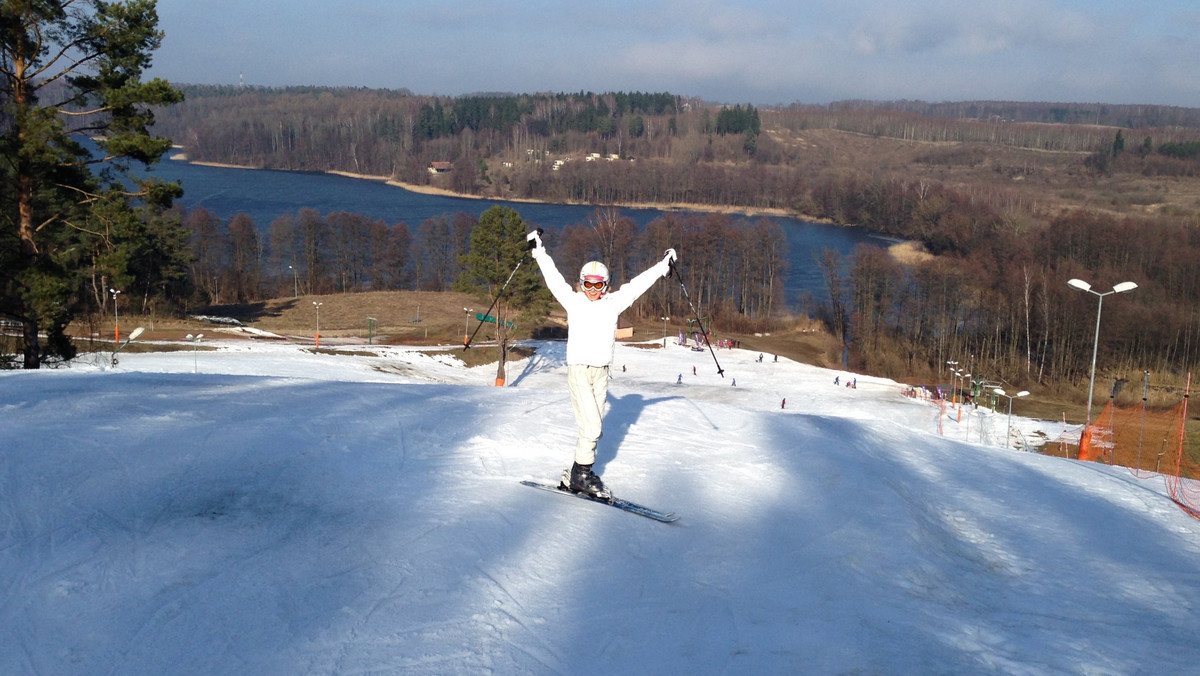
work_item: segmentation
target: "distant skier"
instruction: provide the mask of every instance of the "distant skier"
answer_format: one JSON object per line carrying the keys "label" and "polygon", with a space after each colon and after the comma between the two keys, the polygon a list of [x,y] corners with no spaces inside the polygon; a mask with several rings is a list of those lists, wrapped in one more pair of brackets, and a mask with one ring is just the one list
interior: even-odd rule
{"label": "distant skier", "polygon": [[547,287],[567,312],[568,332],[566,355],[568,388],[578,431],[573,466],[563,472],[562,485],[570,490],[605,498],[611,496],[601,480],[593,471],[597,443],[602,434],[602,422],[607,393],[609,369],[614,357],[615,334],[620,313],[628,308],[660,278],[669,276],[671,262],[677,258],[674,249],[667,249],[662,260],[609,294],[610,275],[606,266],[598,261],[587,262],[580,271],[577,289],[573,289],[556,267],[535,230],[526,237],[533,245],[532,254],[543,274]]}

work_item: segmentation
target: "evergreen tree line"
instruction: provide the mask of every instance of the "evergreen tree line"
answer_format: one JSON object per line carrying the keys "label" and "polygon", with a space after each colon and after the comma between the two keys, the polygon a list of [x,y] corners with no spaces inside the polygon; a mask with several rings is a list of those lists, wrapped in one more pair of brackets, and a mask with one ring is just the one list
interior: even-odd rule
{"label": "evergreen tree line", "polygon": [[[293,295],[345,293],[373,290],[417,290],[440,291],[461,288],[473,233],[481,222],[464,211],[427,219],[412,229],[404,222],[393,224],[342,211],[324,215],[307,208],[275,218],[262,236],[251,218],[241,213],[224,222],[203,207],[180,214],[182,226],[188,234],[191,261],[187,269],[188,295],[174,298],[181,308],[247,302]],[[568,278],[588,260],[604,260],[618,286],[661,258],[664,249],[676,247],[692,298],[730,327],[765,327],[782,307],[782,294],[787,272],[787,250],[781,225],[764,219],[751,222],[722,215],[665,215],[642,227],[615,209],[599,209],[585,222],[546,232],[543,238]],[[645,297],[633,310],[639,317],[686,311],[678,289],[667,288]]]}
{"label": "evergreen tree line", "polygon": [[582,92],[572,95],[470,95],[453,98],[445,103],[439,97],[420,105],[417,124],[419,134],[426,140],[458,135],[465,131],[479,132],[490,130],[504,135],[528,116],[536,120],[533,133],[540,135],[564,134],[568,131],[596,132],[603,136],[611,136],[617,128],[620,119],[627,115],[664,115],[677,113],[680,107],[680,97],[666,93],[655,94],[618,92],[604,95]]}

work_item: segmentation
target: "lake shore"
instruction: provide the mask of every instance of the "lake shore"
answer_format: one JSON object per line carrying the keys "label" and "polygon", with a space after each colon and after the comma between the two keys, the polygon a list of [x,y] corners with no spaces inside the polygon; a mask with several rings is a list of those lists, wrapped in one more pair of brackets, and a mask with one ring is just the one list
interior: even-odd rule
{"label": "lake shore", "polygon": [[[761,216],[771,216],[799,218],[806,221],[834,225],[830,220],[794,214],[785,209],[771,208],[753,208],[683,203],[616,203],[608,206],[635,209],[652,209],[667,211],[705,212],[744,215],[748,217]],[[328,170],[326,173],[358,179],[380,181],[386,184],[416,193],[466,199],[487,200],[497,200],[517,203],[554,204],[567,204],[575,206],[589,206],[585,202],[554,202],[531,198],[483,196],[461,193],[434,186],[414,184],[395,180],[388,177],[335,170]]]}
{"label": "lake shore", "polygon": [[[695,213],[718,213],[748,217],[767,216],[795,218],[810,222],[828,225],[843,225],[827,219],[794,214],[784,209],[751,209],[743,207],[679,203],[662,204],[654,203],[618,203],[604,206],[635,209],[649,209]],[[561,204],[547,200],[510,197],[490,197],[461,193],[430,185],[414,184],[396,180],[386,176],[358,173],[339,170],[327,170],[323,173],[361,180],[374,181],[415,193],[435,196],[486,201],[490,200],[517,203],[540,204]],[[889,246],[887,250],[894,259],[905,265],[915,265],[933,258],[919,241],[903,241]],[[197,165],[221,168],[250,170],[263,168],[234,164],[189,160],[183,151],[171,155],[169,159]],[[584,203],[567,203],[576,206],[590,206]]]}

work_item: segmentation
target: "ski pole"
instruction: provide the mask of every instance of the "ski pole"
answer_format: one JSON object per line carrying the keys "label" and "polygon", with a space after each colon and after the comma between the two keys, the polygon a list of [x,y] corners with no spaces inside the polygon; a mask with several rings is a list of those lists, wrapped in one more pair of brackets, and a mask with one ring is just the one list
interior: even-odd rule
{"label": "ski pole", "polygon": [[695,306],[692,302],[681,277],[676,269],[674,260],[669,261],[669,271],[668,276],[674,276],[680,284],[683,294],[704,336],[710,352],[718,369],[718,374],[723,378],[723,371],[716,356],[709,339],[708,332],[699,316]]}
{"label": "ski pole", "polygon": [[[528,247],[498,292],[491,305],[480,320],[476,328],[469,337],[465,340],[463,350],[464,352],[469,348],[471,343],[486,319],[491,313],[499,299],[503,296],[505,289],[516,273],[529,257],[529,251],[533,249],[536,244],[531,240]],[[539,227],[537,231],[540,237],[543,230]],[[497,318],[497,326],[500,322]]]}

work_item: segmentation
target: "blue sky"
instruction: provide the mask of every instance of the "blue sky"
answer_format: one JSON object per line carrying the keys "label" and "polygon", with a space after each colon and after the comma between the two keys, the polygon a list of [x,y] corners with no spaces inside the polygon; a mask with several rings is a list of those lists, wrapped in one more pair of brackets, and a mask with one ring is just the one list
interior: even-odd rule
{"label": "blue sky", "polygon": [[663,91],[729,103],[825,103],[839,99],[1008,100],[1162,104],[1200,108],[1200,6],[1193,0],[1162,0],[1142,6],[1110,0],[741,0],[617,0],[609,2],[554,0],[159,0],[160,27],[167,33],[150,74],[179,83],[245,83],[261,85],[333,85],[408,89],[416,93],[451,95],[480,92]]}

